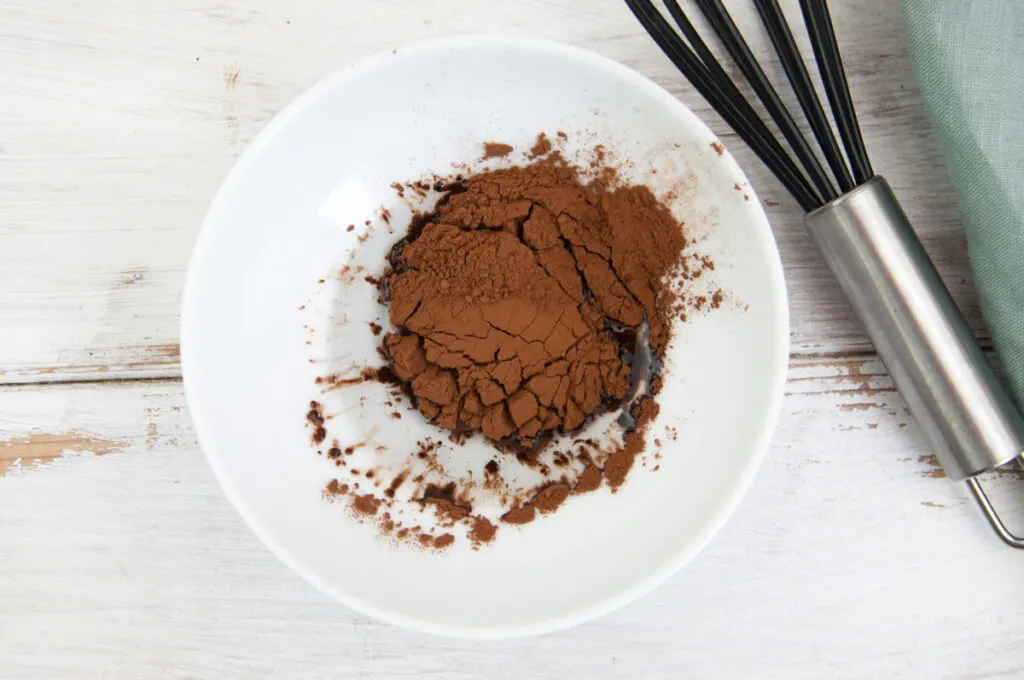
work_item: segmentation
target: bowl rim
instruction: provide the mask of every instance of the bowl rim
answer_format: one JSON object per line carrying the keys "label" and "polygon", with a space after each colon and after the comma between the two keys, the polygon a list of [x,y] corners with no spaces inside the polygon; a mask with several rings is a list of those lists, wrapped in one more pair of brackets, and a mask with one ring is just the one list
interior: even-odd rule
{"label": "bowl rim", "polygon": [[737,483],[702,530],[672,558],[634,584],[569,613],[531,623],[489,627],[442,624],[381,609],[314,572],[292,556],[250,512],[217,450],[204,442],[214,442],[209,433],[209,421],[200,409],[190,408],[200,400],[192,383],[194,350],[192,310],[199,304],[201,293],[196,282],[220,206],[248,172],[265,145],[298,113],[316,104],[325,93],[397,56],[410,56],[460,48],[512,48],[550,54],[555,57],[573,59],[641,88],[673,110],[693,128],[717,140],[717,136],[688,106],[646,76],[610,58],[580,47],[532,37],[472,33],[437,37],[382,51],[357,61],[315,83],[274,116],[233,164],[211,201],[194,244],[186,274],[180,317],[180,360],[185,397],[198,442],[221,488],[243,520],[272,553],[309,583],[346,606],[379,621],[426,633],[466,639],[505,639],[526,637],[558,631],[601,617],[645,595],[670,578],[705,548],[736,510],[743,496],[748,492],[767,453],[779,420],[789,359],[789,318],[788,295],[777,243],[760,200],[741,169],[727,149],[720,153],[730,172],[746,182],[745,190],[750,196],[758,227],[767,233],[773,293],[772,305],[778,329],[775,341],[778,351],[771,369],[772,395],[764,414],[757,443],[744,468],[737,473]]}

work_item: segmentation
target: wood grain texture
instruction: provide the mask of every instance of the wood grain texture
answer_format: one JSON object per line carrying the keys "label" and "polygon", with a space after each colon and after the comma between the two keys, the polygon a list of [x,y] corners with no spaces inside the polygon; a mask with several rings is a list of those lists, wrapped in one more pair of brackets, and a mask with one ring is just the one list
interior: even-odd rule
{"label": "wood grain texture", "polygon": [[[0,678],[235,678],[239,677],[362,678],[666,678],[968,678],[1015,677],[1023,666],[1020,555],[1004,547],[990,533],[961,486],[940,477],[900,399],[874,359],[827,363],[796,362],[774,448],[737,513],[708,548],[674,578],[639,601],[593,623],[548,637],[501,643],[464,642],[411,633],[368,620],[323,596],[275,559],[247,529],[221,492],[194,441],[179,382],[164,381],[20,387],[0,390],[0,430],[20,438],[72,428],[93,438],[125,442],[124,450],[100,457],[77,453],[43,469],[9,472],[0,486]],[[1012,515],[1024,517],[1020,480],[1008,476],[990,481],[994,501]]]}
{"label": "wood grain texture", "polygon": [[[455,0],[366,2],[313,0],[281,3],[272,0],[145,3],[117,0],[91,2],[4,0],[0,6],[0,84],[5,106],[0,121],[0,254],[0,381],[11,383],[87,378],[168,377],[177,375],[178,306],[189,253],[209,201],[232,162],[274,114],[316,81],[364,56],[408,42],[454,32],[499,32],[550,38],[592,49],[634,67],[677,95],[723,136],[765,203],[782,252],[792,300],[793,349],[799,354],[870,349],[831,275],[804,231],[798,207],[663,57],[620,0]],[[832,6],[864,132],[875,166],[893,184],[955,297],[980,334],[982,325],[950,182],[915,85],[897,3],[833,1]],[[732,3],[737,20],[772,74],[780,74],[748,1]],[[798,18],[795,0],[787,1],[787,11]]]}
{"label": "wood grain texture", "polygon": [[120,450],[125,447],[126,443],[99,440],[74,431],[55,434],[44,433],[31,435],[21,438],[15,438],[0,442],[0,476],[12,468],[33,468],[43,464],[52,463],[70,453],[85,452],[98,456]]}

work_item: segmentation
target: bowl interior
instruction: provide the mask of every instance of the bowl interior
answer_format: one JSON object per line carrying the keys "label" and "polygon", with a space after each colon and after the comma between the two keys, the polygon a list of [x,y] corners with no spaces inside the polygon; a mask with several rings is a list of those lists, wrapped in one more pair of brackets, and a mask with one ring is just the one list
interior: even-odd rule
{"label": "bowl interior", "polygon": [[[778,255],[765,215],[741,171],[704,125],[673,97],[627,68],[578,49],[522,39],[465,37],[425,43],[370,59],[321,83],[273,121],[233,169],[214,201],[192,258],[183,309],[182,354],[189,405],[202,444],[225,491],[257,533],[284,561],[336,598],[374,617],[437,632],[475,636],[499,636],[535,633],[579,622],[627,601],[668,576],[702,547],[725,520],[748,485],[765,450],[778,410],[786,364],[788,327],[785,292]],[[671,206],[684,221],[687,236],[716,263],[711,281],[728,295],[722,308],[681,321],[668,355],[669,375],[660,398],[661,413],[648,438],[661,441],[659,468],[635,466],[626,484],[614,495],[606,489],[569,500],[556,514],[519,529],[502,529],[495,543],[475,552],[463,543],[439,554],[394,547],[320,496],[335,467],[312,451],[302,417],[321,367],[309,363],[309,326],[326,321],[317,314],[337,314],[338,291],[325,278],[348,260],[359,233],[346,231],[349,224],[362,225],[395,198],[390,184],[480,157],[481,142],[495,140],[527,148],[539,131],[601,142],[629,166],[628,174],[672,199]],[[407,436],[429,426],[410,417],[393,423],[381,438]],[[345,344],[343,332],[324,342]],[[319,294],[320,303],[299,311]]]}

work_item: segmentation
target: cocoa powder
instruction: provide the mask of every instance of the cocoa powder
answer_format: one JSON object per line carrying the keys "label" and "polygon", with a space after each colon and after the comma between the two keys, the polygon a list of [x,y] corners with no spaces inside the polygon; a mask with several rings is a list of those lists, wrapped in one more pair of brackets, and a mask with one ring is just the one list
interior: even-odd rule
{"label": "cocoa powder", "polygon": [[314,444],[319,446],[326,439],[327,433],[324,426],[325,420],[322,411],[322,405],[318,402],[314,400],[309,402],[309,409],[306,415],[306,420],[313,428],[311,439]]}
{"label": "cocoa powder", "polygon": [[[617,443],[586,438],[556,440],[554,434],[578,431],[596,413],[622,407],[634,376],[630,376],[634,340],[645,324],[656,367],[670,338],[672,321],[685,318],[685,310],[721,307],[722,291],[709,298],[691,294],[685,284],[714,269],[714,263],[695,252],[684,257],[682,227],[646,187],[622,183],[612,154],[599,144],[580,169],[560,156],[568,135],[559,131],[555,143],[543,133],[525,155],[528,165],[490,171],[461,166],[462,174],[392,184],[399,196],[426,197],[431,190],[443,194],[430,213],[415,215],[407,236],[392,249],[384,276],[364,276],[387,304],[391,330],[382,337],[380,350],[388,366],[362,369],[355,375],[329,374],[315,379],[323,393],[369,381],[384,383],[389,391],[385,407],[406,398],[426,418],[449,431],[456,446],[477,431],[541,475],[541,483],[513,489],[502,478],[508,464],[499,455],[479,461],[480,476],[452,477],[437,457],[438,440],[418,441],[406,465],[362,472],[349,465],[345,473],[365,484],[331,481],[323,491],[326,499],[346,502],[355,517],[396,541],[438,550],[455,544],[451,529],[460,525],[474,550],[494,540],[500,524],[525,524],[559,509],[572,496],[593,492],[605,484],[615,493],[643,451],[646,434],[658,412],[659,374],[652,375],[647,396],[629,399],[630,428]],[[472,497],[486,488],[505,511],[496,522],[474,512]],[[327,438],[322,405],[311,401],[306,418],[317,446]],[[515,149],[499,142],[484,143],[482,161],[509,156]],[[344,448],[334,439],[326,457],[344,468],[347,456],[364,442]],[[409,518],[401,514],[404,503],[435,515],[436,526]],[[369,323],[373,336],[384,331],[379,323]],[[544,451],[551,441],[561,441],[556,451]]]}
{"label": "cocoa powder", "polygon": [[595,490],[600,487],[602,480],[602,470],[592,464],[588,464],[584,469],[578,478],[575,486],[573,492],[577,494],[587,493]]}
{"label": "cocoa powder", "polygon": [[472,543],[477,546],[492,541],[496,535],[497,527],[484,517],[477,517],[473,519],[469,534],[469,538]]}
{"label": "cocoa powder", "polygon": [[[669,340],[672,295],[663,281],[680,260],[684,242],[681,226],[645,186],[612,186],[600,181],[583,183],[577,170],[556,153],[528,165],[475,174],[452,185],[433,213],[419,219],[411,234],[392,253],[393,272],[387,278],[390,323],[398,331],[385,334],[383,349],[396,376],[409,384],[421,414],[445,429],[479,431],[492,440],[535,446],[554,430],[570,432],[581,427],[589,415],[619,402],[629,389],[633,331],[646,320],[650,327],[650,343],[657,353]],[[547,154],[551,144],[544,138],[531,153]]]}
{"label": "cocoa powder", "polygon": [[482,158],[484,160],[506,156],[514,150],[512,146],[504,143],[496,142],[486,142],[484,145],[484,152]]}
{"label": "cocoa powder", "polygon": [[610,455],[604,465],[604,478],[613,490],[617,489],[624,481],[637,455],[643,450],[644,444],[643,434],[650,423],[658,415],[659,405],[651,398],[642,400],[633,408],[633,415],[636,421],[636,429],[626,435],[624,446]]}

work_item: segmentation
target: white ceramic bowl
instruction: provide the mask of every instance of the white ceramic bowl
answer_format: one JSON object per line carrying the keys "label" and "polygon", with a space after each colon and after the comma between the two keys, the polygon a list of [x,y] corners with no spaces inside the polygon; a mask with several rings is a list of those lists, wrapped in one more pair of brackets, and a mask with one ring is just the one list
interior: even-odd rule
{"label": "white ceramic bowl", "polygon": [[[702,548],[727,519],[750,484],[768,445],[779,408],[787,363],[788,317],[783,275],[769,224],[743,173],[705,125],[680,102],[641,75],[598,55],[557,44],[516,38],[467,36],[425,42],[369,59],[318,84],[272,121],[232,169],[212,204],[192,256],[182,310],[182,362],[190,411],[202,445],[224,490],[257,534],[287,564],[336,599],[373,617],[426,631],[470,637],[501,637],[540,633],[582,622],[626,603],[668,578]],[[482,141],[507,141],[521,148],[540,132],[561,130],[603,143],[621,160],[630,160],[632,177],[663,193],[674,188],[673,210],[685,221],[687,235],[717,263],[712,282],[727,292],[727,303],[713,313],[690,315],[669,350],[661,413],[649,436],[663,439],[659,471],[638,464],[615,495],[606,489],[569,500],[556,514],[520,528],[503,527],[494,543],[474,552],[464,541],[439,554],[395,547],[321,497],[320,491],[337,470],[311,450],[303,409],[316,394],[312,378],[326,367],[310,364],[309,325],[336,330],[318,339],[329,356],[337,343],[361,344],[357,355],[372,356],[371,339],[347,339],[333,315],[364,314],[377,303],[334,279],[317,283],[346,262],[360,232],[345,227],[377,218],[376,210],[396,203],[390,183],[479,158]],[[381,441],[413,440],[433,427],[411,416],[374,430]],[[364,421],[339,414],[329,425],[332,437],[367,426]]]}

